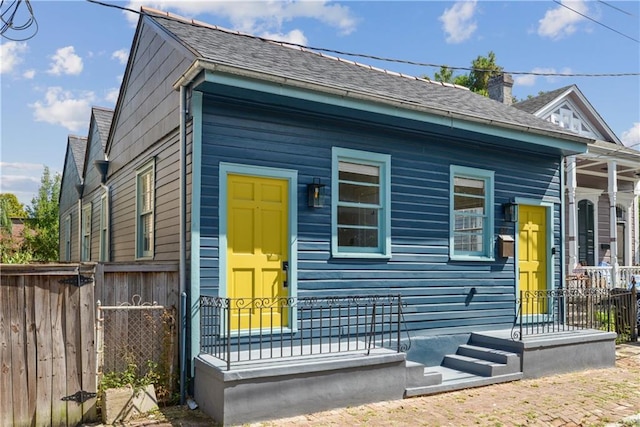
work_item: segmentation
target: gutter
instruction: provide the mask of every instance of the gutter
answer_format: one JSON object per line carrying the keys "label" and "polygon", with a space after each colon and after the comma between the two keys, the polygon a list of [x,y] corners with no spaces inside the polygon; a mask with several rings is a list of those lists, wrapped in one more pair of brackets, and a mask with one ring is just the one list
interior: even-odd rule
{"label": "gutter", "polygon": [[179,333],[180,353],[180,403],[184,406],[186,394],[185,388],[186,374],[186,333],[187,327],[186,304],[183,303],[186,299],[187,278],[186,271],[186,206],[187,202],[186,197],[186,138],[187,132],[186,127],[188,111],[187,109],[186,86],[180,86],[180,124],[180,132],[179,136],[180,144],[179,152],[180,162],[179,172],[180,202],[179,225],[179,292],[180,296],[179,321],[180,329]]}
{"label": "gutter", "polygon": [[175,90],[194,81],[202,71],[207,71],[252,79],[280,85],[333,95],[339,97],[384,104],[403,109],[417,111],[451,119],[453,128],[453,119],[493,126],[506,129],[586,144],[594,143],[593,139],[586,138],[576,134],[530,127],[507,122],[492,120],[458,113],[448,110],[429,107],[406,100],[380,96],[373,94],[325,85],[307,81],[288,78],[260,71],[256,71],[240,68],[236,66],[223,64],[202,58],[197,58],[190,66],[178,79],[173,86]]}

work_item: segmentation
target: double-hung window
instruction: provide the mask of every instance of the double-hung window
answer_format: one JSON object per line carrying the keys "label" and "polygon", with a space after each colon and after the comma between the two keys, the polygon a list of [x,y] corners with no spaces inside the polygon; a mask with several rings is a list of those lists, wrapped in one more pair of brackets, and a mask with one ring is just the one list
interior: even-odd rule
{"label": "double-hung window", "polygon": [[92,212],[92,204],[90,203],[83,206],[82,211],[81,236],[81,261],[90,261],[91,257],[91,228],[92,220],[91,216]]}
{"label": "double-hung window", "polygon": [[154,161],[152,160],[139,169],[136,174],[136,258],[153,258],[154,254],[154,207],[155,201],[154,192],[155,178],[154,180],[155,170]]}
{"label": "double-hung window", "polygon": [[450,212],[450,255],[451,259],[468,260],[493,260],[493,237],[494,215],[493,199],[494,171],[452,165],[450,169],[450,189],[451,193]]}
{"label": "double-hung window", "polygon": [[108,211],[107,194],[103,194],[101,198],[100,217],[100,251],[99,253],[100,261],[105,262],[109,261],[108,222]]}
{"label": "double-hung window", "polygon": [[64,256],[63,261],[71,261],[71,234],[72,220],[70,214],[65,217],[64,224]]}
{"label": "double-hung window", "polygon": [[391,257],[390,218],[390,155],[352,150],[334,147],[332,151],[332,257]]}

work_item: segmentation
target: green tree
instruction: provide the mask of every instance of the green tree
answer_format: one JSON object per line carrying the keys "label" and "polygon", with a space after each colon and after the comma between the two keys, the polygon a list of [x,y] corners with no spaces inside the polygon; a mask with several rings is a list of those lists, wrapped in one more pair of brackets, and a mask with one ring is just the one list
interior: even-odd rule
{"label": "green tree", "polygon": [[24,248],[32,254],[34,260],[39,261],[57,261],[59,249],[59,207],[58,202],[60,189],[61,177],[59,173],[52,176],[49,168],[45,166],[37,196],[32,199],[31,206],[26,207],[27,215],[27,219],[25,225]]}
{"label": "green tree", "polygon": [[467,87],[471,90],[484,96],[488,96],[488,84],[489,78],[499,74],[503,71],[502,67],[496,64],[495,52],[490,51],[487,56],[479,56],[473,60],[471,66],[472,70],[468,73],[455,76],[453,74],[453,70],[447,66],[441,66],[440,70],[434,74],[433,80],[445,82]]}
{"label": "green tree", "polygon": [[11,234],[11,218],[22,218],[26,217],[26,212],[23,204],[19,202],[15,194],[11,193],[0,193],[0,226]]}

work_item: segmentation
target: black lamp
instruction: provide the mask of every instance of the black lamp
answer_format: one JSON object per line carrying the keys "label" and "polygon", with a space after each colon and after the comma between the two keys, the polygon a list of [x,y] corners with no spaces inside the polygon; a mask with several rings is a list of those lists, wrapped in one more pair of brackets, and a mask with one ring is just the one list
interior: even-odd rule
{"label": "black lamp", "polygon": [[308,198],[308,207],[319,208],[324,206],[324,199],[325,195],[324,192],[325,184],[321,184],[320,178],[314,178],[312,184],[307,184]]}
{"label": "black lamp", "polygon": [[518,222],[518,205],[513,201],[508,202],[502,205],[503,206],[504,218],[506,222]]}

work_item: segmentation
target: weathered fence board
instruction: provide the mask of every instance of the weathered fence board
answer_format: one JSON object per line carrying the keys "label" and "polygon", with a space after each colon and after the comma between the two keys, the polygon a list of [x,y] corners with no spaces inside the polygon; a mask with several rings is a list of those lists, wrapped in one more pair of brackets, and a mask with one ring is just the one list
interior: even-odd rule
{"label": "weathered fence board", "polygon": [[124,264],[86,264],[16,265],[2,265],[0,269],[0,427],[41,426],[74,426],[97,420],[97,346],[95,332],[96,303],[99,299],[105,305],[116,305],[131,301],[136,294],[144,300],[155,301],[168,307],[178,307],[178,269],[176,263]]}

